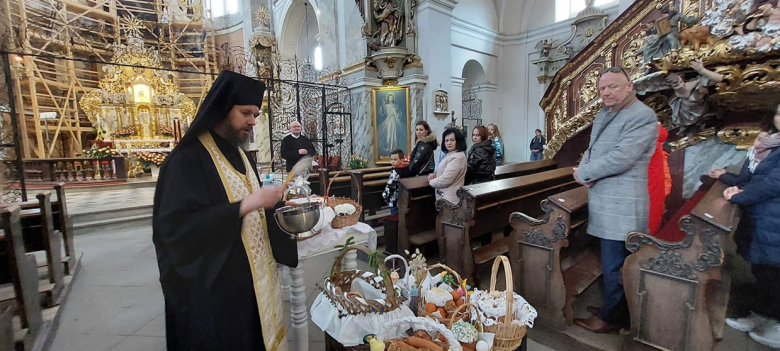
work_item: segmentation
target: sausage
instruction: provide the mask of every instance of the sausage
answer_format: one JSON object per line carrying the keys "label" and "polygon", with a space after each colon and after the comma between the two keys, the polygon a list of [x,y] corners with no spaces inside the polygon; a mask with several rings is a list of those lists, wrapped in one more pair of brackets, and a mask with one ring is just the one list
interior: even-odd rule
{"label": "sausage", "polygon": [[421,338],[415,337],[409,337],[406,342],[410,345],[414,347],[419,348],[428,349],[432,351],[444,351],[441,347],[435,343]]}

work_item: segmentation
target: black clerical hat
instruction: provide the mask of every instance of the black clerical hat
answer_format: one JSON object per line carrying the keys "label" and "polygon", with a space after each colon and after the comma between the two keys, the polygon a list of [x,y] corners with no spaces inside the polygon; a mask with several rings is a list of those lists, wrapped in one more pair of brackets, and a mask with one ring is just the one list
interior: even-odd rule
{"label": "black clerical hat", "polygon": [[181,140],[180,144],[185,144],[197,139],[199,135],[213,127],[225,118],[234,105],[255,105],[261,108],[265,89],[265,85],[262,81],[256,80],[238,73],[226,70],[221,72],[212,85],[209,91],[200,106],[192,123]]}

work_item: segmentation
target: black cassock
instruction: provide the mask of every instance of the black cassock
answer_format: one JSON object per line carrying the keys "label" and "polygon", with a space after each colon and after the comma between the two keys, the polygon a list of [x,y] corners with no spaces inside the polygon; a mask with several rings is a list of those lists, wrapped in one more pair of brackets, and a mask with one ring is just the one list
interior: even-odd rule
{"label": "black cassock", "polygon": [[[205,147],[189,132],[201,132],[204,126],[213,127],[213,123],[195,124],[205,111],[203,106],[188,132],[189,140],[185,138],[166,159],[157,183],[154,205],[153,226],[153,239],[156,249],[165,304],[167,347],[168,351],[221,350],[265,350],[249,261],[241,237],[242,220],[239,216],[240,202],[230,203],[216,167]],[[266,210],[268,233],[276,262],[293,267],[298,263],[296,242],[280,230],[272,217],[273,209]],[[238,149],[212,131],[210,132],[223,155],[237,171],[252,176],[258,176],[254,160],[250,159],[254,171],[247,172]],[[202,116],[201,121],[209,119],[218,121],[227,114],[221,116]],[[211,90],[220,87],[218,78]],[[208,106],[210,92],[203,104]]]}

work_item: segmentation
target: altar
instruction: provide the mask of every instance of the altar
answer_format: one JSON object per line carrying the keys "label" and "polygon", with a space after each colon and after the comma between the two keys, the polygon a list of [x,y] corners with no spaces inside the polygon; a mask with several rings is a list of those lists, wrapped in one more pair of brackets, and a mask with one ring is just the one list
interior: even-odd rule
{"label": "altar", "polygon": [[176,83],[175,73],[164,69],[157,50],[146,46],[141,38],[137,22],[124,18],[123,29],[127,38],[126,43],[118,45],[111,60],[115,65],[108,64],[104,67],[99,83],[100,89],[85,94],[80,101],[81,106],[96,131],[98,140],[113,142],[116,148],[127,154],[141,151],[154,152],[169,152],[176,142],[187,129],[194,117],[196,106],[192,100],[180,92]]}

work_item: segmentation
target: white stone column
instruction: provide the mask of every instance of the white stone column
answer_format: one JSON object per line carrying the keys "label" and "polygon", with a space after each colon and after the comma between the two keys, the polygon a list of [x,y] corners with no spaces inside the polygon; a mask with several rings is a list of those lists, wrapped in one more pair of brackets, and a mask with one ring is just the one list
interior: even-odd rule
{"label": "white stone column", "polygon": [[443,131],[445,125],[449,122],[449,118],[440,119],[434,116],[433,112],[432,95],[434,90],[441,88],[448,91],[452,97],[452,83],[450,54],[452,42],[451,30],[452,20],[452,12],[458,1],[454,0],[420,0],[417,5],[418,39],[419,56],[424,67],[424,74],[428,76],[428,83],[425,88],[423,102],[424,118],[430,125],[434,133],[440,135]]}
{"label": "white stone column", "polygon": [[463,110],[462,101],[464,78],[452,77],[451,80],[452,88],[449,94],[449,107],[450,111],[455,111],[455,115],[459,122],[463,115]]}

